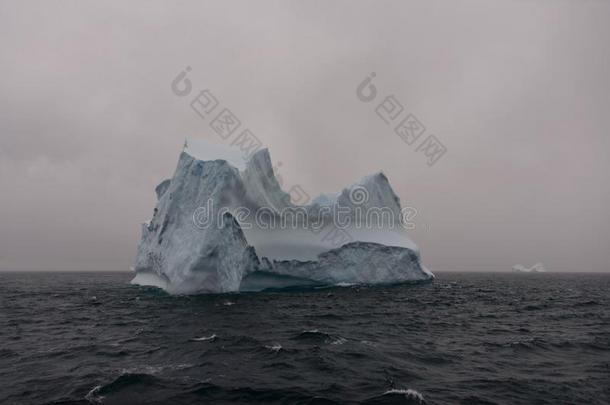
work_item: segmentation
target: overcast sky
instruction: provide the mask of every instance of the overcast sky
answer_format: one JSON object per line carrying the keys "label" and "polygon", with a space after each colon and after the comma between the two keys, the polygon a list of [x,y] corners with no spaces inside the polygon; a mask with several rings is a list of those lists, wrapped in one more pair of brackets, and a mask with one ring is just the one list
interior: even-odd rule
{"label": "overcast sky", "polygon": [[[141,223],[150,218],[155,201],[154,186],[172,174],[186,136],[223,142],[189,106],[189,99],[172,94],[170,83],[187,65],[194,90],[208,89],[268,147],[285,186],[300,185],[310,194],[339,190],[367,174],[383,169],[403,203],[418,209],[412,238],[421,247],[423,262],[432,270],[508,271],[514,265],[541,262],[551,271],[608,271],[610,262],[610,158],[610,1],[542,1],[325,1],[108,2],[78,1],[0,1],[0,270],[128,270],[135,255]],[[447,147],[447,152],[432,168],[423,153],[402,141],[374,112],[377,104],[391,94]],[[356,87],[372,71],[378,99],[366,104],[356,97]]]}

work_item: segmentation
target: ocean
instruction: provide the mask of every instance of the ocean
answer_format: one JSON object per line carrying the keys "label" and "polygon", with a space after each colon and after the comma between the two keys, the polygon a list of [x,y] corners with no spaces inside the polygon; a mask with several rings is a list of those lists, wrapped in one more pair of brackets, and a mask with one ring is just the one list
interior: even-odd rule
{"label": "ocean", "polygon": [[318,289],[173,297],[157,289],[130,285],[131,273],[108,272],[0,273],[0,404],[217,404],[359,404],[610,404],[610,274],[437,273],[433,284],[334,287]]}

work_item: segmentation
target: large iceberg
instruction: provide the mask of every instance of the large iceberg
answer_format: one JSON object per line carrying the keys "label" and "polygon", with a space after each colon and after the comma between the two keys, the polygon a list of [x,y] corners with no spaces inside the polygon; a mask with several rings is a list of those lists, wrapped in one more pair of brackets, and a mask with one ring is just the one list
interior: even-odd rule
{"label": "large iceberg", "polygon": [[293,205],[290,195],[282,189],[275,175],[268,150],[262,148],[247,158],[237,149],[219,146],[200,140],[187,140],[173,177],[156,186],[157,202],[151,221],[143,225],[134,268],[136,273],[133,284],[157,286],[175,294],[216,293],[243,291],[256,291],[272,288],[362,283],[369,284],[427,281],[435,277],[421,264],[418,248],[407,236],[403,221],[405,214],[385,175],[378,173],[364,178],[338,193],[323,194],[306,205]]}

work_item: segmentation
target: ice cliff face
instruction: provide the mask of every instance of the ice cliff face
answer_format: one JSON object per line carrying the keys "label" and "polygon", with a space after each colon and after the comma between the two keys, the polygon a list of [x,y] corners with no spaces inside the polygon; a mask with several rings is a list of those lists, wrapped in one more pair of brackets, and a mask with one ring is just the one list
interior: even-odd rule
{"label": "ice cliff face", "polygon": [[[373,284],[396,283],[412,281],[424,281],[433,278],[432,274],[420,265],[418,253],[410,249],[365,242],[351,242],[340,247],[321,254],[314,261],[305,261],[291,260],[275,261],[263,260],[257,271],[245,277],[239,290],[247,291],[273,287],[286,287],[286,281],[292,279],[291,286],[354,284]],[[261,278],[266,281],[261,283]]]}
{"label": "ice cliff face", "polygon": [[139,284],[153,284],[175,293],[226,292],[238,290],[242,278],[249,272],[254,270],[257,259],[253,247],[249,246],[240,227],[230,213],[224,214],[216,226],[211,226],[204,232],[194,227],[193,214],[198,207],[198,202],[213,198],[218,205],[231,204],[235,195],[244,191],[238,170],[223,160],[209,161],[205,162],[195,159],[186,153],[182,153],[175,173],[171,181],[164,181],[156,189],[159,199],[150,222],[142,226],[142,235],[135,262],[136,277],[133,282]]}
{"label": "ice cliff face", "polygon": [[[320,196],[309,206],[296,206],[290,202],[290,196],[282,190],[274,174],[269,153],[264,148],[245,161],[233,151],[199,141],[190,141],[181,155],[173,177],[160,183],[155,189],[158,200],[150,222],[142,226],[142,234],[136,255],[134,284],[158,286],[171,293],[215,293],[258,290],[275,287],[345,283],[388,283],[431,280],[434,276],[421,265],[417,248],[408,238],[404,230],[385,223],[373,229],[358,226],[353,221],[348,226],[335,229],[330,207],[358,207],[364,210],[384,208],[400,216],[400,202],[382,173],[369,176],[338,193]],[[263,209],[276,226],[261,225],[252,218]],[[242,219],[245,209],[252,214],[247,221]],[[332,232],[348,235],[342,239],[334,237]],[[285,224],[286,210],[292,213]]]}

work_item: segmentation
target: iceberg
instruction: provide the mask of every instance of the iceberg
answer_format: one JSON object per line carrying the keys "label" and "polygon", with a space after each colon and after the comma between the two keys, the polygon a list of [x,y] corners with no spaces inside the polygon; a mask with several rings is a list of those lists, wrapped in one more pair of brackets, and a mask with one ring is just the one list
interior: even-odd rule
{"label": "iceberg", "polygon": [[520,264],[513,266],[512,269],[514,272],[527,273],[541,273],[546,272],[546,269],[542,263],[537,263],[530,268],[528,268]]}
{"label": "iceberg", "polygon": [[246,157],[235,148],[216,145],[197,139],[188,139],[185,145],[172,178],[162,181],[155,189],[157,200],[151,220],[143,225],[135,259],[133,284],[159,287],[172,294],[220,293],[278,288],[350,284],[382,284],[429,281],[435,276],[421,264],[419,249],[409,238],[403,223],[404,214],[399,201],[384,173],[377,173],[366,177],[339,192],[322,194],[307,205],[292,204],[290,194],[283,190],[275,175],[268,149],[261,149]]}

